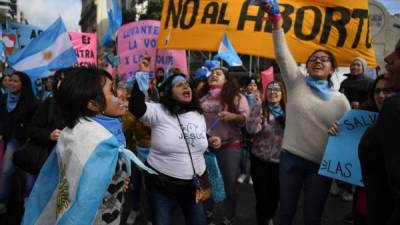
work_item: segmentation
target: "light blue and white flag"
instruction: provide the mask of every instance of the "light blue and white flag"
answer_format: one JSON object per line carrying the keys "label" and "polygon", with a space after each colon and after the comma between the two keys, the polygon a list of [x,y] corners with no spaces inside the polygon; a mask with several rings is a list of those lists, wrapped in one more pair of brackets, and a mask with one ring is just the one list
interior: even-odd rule
{"label": "light blue and white flag", "polygon": [[102,38],[101,42],[103,46],[113,41],[115,41],[117,31],[120,26],[121,26],[122,22],[122,13],[121,8],[119,2],[119,0],[107,0],[107,6],[108,24],[108,28],[106,32]]}
{"label": "light blue and white flag", "polygon": [[3,41],[3,33],[2,26],[0,26],[0,61],[4,62],[5,60],[5,55]]}
{"label": "light blue and white flag", "polygon": [[242,64],[242,62],[240,58],[233,47],[226,33],[225,32],[219,48],[218,53],[215,57],[214,55],[214,60],[218,59],[222,59],[223,60],[230,66],[241,66]]}
{"label": "light blue and white flag", "polygon": [[30,41],[37,37],[45,30],[37,26],[25,24],[15,23],[7,21],[6,25],[8,33],[13,31],[17,34],[17,38],[15,48],[15,52],[20,51],[18,50],[22,49],[28,45]]}
{"label": "light blue and white flag", "polygon": [[35,39],[31,40],[25,48],[15,54],[8,57],[8,64],[15,70],[27,73],[31,78],[49,74],[53,71],[72,66],[77,63],[77,57],[73,48],[64,24],[61,18],[59,18],[54,23]]}
{"label": "light blue and white flag", "polygon": [[[93,224],[97,214],[99,207],[112,180],[119,157],[125,162],[133,161],[140,167],[145,169],[151,173],[156,173],[147,167],[130,151],[121,146],[116,138],[105,128],[100,124],[91,119],[81,119],[73,129],[65,128],[62,132],[56,147],[52,152],[43,167],[34,185],[25,209],[22,225],[84,225]],[[86,136],[90,134],[91,137],[82,142],[82,136]],[[127,165],[128,170],[131,165]]]}

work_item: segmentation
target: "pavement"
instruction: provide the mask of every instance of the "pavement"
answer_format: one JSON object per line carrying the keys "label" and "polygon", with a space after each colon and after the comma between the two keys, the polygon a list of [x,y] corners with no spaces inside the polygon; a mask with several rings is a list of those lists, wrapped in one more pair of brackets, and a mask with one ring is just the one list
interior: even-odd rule
{"label": "pavement", "polygon": [[[237,217],[234,225],[257,225],[255,213],[255,201],[254,194],[252,186],[247,183],[242,183],[244,184],[239,184],[238,193],[238,206]],[[322,225],[348,225],[348,223],[344,223],[343,219],[347,214],[351,212],[352,202],[345,202],[339,197],[330,195],[322,218]],[[303,225],[302,206],[302,200],[300,199],[296,215],[294,219],[293,225]],[[147,212],[143,212],[139,214],[135,225],[147,225]],[[174,225],[183,225],[185,224],[181,213],[179,209],[175,213],[175,218]],[[223,210],[222,205],[217,205],[216,210],[216,218],[218,222],[222,220],[222,214]],[[146,208],[145,204],[142,204],[141,208]]]}

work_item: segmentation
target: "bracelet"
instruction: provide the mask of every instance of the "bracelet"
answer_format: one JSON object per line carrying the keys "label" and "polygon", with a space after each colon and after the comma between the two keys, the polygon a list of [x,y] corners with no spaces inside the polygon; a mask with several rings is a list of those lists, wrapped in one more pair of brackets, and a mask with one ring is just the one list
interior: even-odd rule
{"label": "bracelet", "polygon": [[279,13],[274,15],[270,15],[269,14],[268,19],[272,24],[276,25],[282,18],[281,14]]}

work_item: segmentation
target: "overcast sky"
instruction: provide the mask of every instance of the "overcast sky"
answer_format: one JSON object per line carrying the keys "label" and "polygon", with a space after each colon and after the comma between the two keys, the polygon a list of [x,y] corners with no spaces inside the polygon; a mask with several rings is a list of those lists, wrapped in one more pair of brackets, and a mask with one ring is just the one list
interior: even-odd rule
{"label": "overcast sky", "polygon": [[[46,28],[61,15],[69,31],[80,31],[79,20],[80,20],[81,4],[81,0],[18,0],[18,6],[24,13],[30,24],[39,26],[43,28]],[[392,14],[400,12],[400,0],[378,0],[383,3],[389,11]]]}
{"label": "overcast sky", "polygon": [[81,10],[81,0],[17,0],[18,7],[23,11],[24,15],[28,20],[30,24],[38,26],[42,28],[46,28],[50,25],[60,16],[61,16],[69,31],[80,31],[79,23]]}

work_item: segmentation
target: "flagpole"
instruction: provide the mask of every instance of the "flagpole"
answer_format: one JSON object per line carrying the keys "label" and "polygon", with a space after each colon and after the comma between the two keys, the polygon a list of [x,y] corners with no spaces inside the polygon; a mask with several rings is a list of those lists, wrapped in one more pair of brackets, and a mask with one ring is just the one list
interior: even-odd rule
{"label": "flagpole", "polygon": [[188,58],[187,62],[188,72],[188,77],[190,77],[190,67],[191,57],[191,53],[190,49],[186,52],[188,52]]}
{"label": "flagpole", "polygon": [[249,78],[251,76],[252,72],[252,55],[250,55],[249,66]]}

